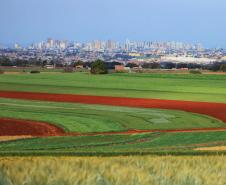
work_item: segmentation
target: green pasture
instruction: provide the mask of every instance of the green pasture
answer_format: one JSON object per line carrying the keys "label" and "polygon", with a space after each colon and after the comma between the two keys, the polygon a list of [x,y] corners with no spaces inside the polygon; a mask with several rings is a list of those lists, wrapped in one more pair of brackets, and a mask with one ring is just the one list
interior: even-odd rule
{"label": "green pasture", "polygon": [[181,100],[186,100],[210,102],[217,102],[226,103],[226,75],[209,75],[205,74],[201,75],[187,74],[119,74],[97,75],[92,75],[88,73],[70,73],[72,74],[64,73],[43,73],[39,74],[6,74],[0,75],[0,90],[18,91],[41,92],[55,93],[72,94],[98,95],[105,96],[129,97],[148,98],[170,99]]}
{"label": "green pasture", "polygon": [[137,129],[141,130],[150,129],[180,129],[203,128],[212,128],[225,127],[225,123],[219,120],[203,115],[198,114],[172,110],[149,109],[121,107],[113,106],[92,105],[69,103],[59,103],[51,102],[33,101],[9,99],[0,98],[0,117],[4,117],[22,119],[41,121],[55,124],[63,128],[69,132],[81,132],[79,133],[96,132],[125,131],[132,129]]}

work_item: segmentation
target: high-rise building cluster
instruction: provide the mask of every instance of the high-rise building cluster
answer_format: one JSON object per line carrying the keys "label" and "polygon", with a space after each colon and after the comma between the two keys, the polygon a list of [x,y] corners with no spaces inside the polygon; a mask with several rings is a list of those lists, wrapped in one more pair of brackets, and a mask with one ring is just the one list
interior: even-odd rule
{"label": "high-rise building cluster", "polygon": [[[196,50],[200,51],[204,49],[202,45],[200,43],[196,44],[192,44],[173,41],[162,42],[156,41],[131,41],[127,39],[125,42],[118,42],[111,40],[104,41],[100,40],[96,40],[89,42],[84,43],[78,42],[69,42],[65,40],[55,40],[50,38],[46,40],[48,41],[44,41],[37,43],[35,43],[29,46],[28,49],[50,50],[64,50],[68,48],[73,49],[79,49],[87,51],[121,51],[132,52],[154,50],[159,50],[163,51],[168,50]],[[22,48],[19,44],[15,44],[15,49],[20,49]]]}
{"label": "high-rise building cluster", "polygon": [[68,46],[68,42],[65,40],[56,40],[49,38],[46,42],[42,42],[36,43],[33,44],[28,47],[30,49],[41,49],[39,50],[48,49],[58,49],[63,50],[67,48]]}

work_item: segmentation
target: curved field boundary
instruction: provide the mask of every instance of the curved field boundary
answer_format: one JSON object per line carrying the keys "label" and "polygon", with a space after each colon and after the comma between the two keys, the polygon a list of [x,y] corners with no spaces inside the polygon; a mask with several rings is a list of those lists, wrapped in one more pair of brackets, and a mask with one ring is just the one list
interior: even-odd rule
{"label": "curved field boundary", "polygon": [[55,136],[62,135],[64,134],[64,130],[53,125],[47,123],[32,121],[15,119],[5,118],[0,118],[0,136]]}
{"label": "curved field boundary", "polygon": [[164,109],[181,110],[196,113],[208,115],[216,118],[221,120],[226,123],[226,104],[220,103],[196,102],[188,101],[166,100],[154,99],[132,98],[115,97],[99,96],[80,95],[70,94],[54,94],[44,93],[24,92],[2,91],[0,91],[0,97],[9,98],[29,100],[53,101],[56,102],[65,102],[89,104],[109,105],[116,106],[136,107],[143,108],[157,108]]}
{"label": "curved field boundary", "polygon": [[37,136],[41,137],[46,136],[88,136],[109,135],[130,135],[134,134],[151,133],[156,132],[163,133],[194,132],[200,132],[221,131],[226,131],[226,127],[224,128],[207,128],[191,129],[163,130],[132,130],[116,132],[108,132],[86,133],[72,133],[74,132],[68,133],[63,130],[63,129],[51,124],[42,122],[25,120],[16,119],[8,118],[0,118],[0,136]]}

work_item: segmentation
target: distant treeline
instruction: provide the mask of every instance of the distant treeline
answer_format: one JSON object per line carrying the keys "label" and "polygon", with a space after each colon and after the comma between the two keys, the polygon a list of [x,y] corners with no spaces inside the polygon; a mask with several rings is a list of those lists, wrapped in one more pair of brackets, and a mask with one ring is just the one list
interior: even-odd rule
{"label": "distant treeline", "polygon": [[[129,63],[125,66],[132,68],[137,67],[141,67],[145,69],[180,69],[184,68],[191,69],[208,70],[215,71],[225,71],[226,73],[226,61],[221,61],[223,62],[216,62],[208,64],[187,63],[183,63],[165,62],[153,62],[143,63],[139,66],[138,64],[134,63]],[[74,61],[69,64],[65,64],[64,59],[44,60],[34,58],[26,60],[20,59],[11,59],[11,60],[7,57],[0,57],[0,66],[8,66],[27,67],[36,66],[40,67],[44,67],[47,65],[53,65],[56,67],[63,67],[67,66],[71,67],[82,66],[87,68],[91,67],[93,62],[84,62],[80,60],[78,61]],[[121,65],[121,63],[117,62],[105,62],[105,66],[109,69],[115,69],[115,65]]]}

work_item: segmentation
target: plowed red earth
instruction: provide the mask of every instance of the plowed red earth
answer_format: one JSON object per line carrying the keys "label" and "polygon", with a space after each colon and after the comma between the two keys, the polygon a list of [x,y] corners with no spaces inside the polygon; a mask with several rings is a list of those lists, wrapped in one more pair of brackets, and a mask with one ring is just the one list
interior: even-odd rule
{"label": "plowed red earth", "polygon": [[60,135],[64,134],[64,130],[53,125],[52,125],[45,123],[37,122],[33,121],[21,120],[12,119],[4,118],[0,118],[0,136],[27,136],[25,135],[34,136],[53,136]]}
{"label": "plowed red earth", "polygon": [[[216,118],[221,120],[226,123],[226,104],[220,103],[195,102],[189,101],[164,100],[154,99],[130,98],[113,97],[80,95],[62,94],[37,93],[29,92],[20,92],[4,91],[0,91],[0,97],[17,99],[32,100],[50,101],[59,102],[68,102],[88,104],[110,105],[117,106],[135,107],[144,108],[157,108],[164,109],[181,110],[196,113],[208,115]],[[64,133],[63,129],[59,128],[55,126],[44,123],[27,121],[16,120],[12,121],[7,121],[3,119],[0,119],[0,135],[23,135],[42,136],[65,135],[93,135],[104,134],[108,135],[115,134],[129,134],[151,132],[155,131],[166,132],[190,132],[199,131],[197,132],[206,131],[215,131],[226,130],[226,128],[204,128],[200,129],[178,130],[131,130],[123,132],[117,132],[82,134],[78,134],[74,133],[68,134]]]}

